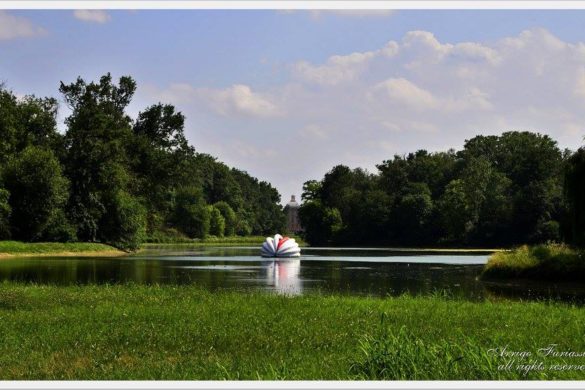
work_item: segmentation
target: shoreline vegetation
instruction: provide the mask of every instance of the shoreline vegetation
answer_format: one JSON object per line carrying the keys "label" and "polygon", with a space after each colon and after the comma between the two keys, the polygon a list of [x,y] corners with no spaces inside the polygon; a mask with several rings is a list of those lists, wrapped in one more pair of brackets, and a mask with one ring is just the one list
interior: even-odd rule
{"label": "shoreline vegetation", "polygon": [[50,257],[54,256],[65,257],[115,257],[128,255],[129,254],[112,246],[100,243],[87,243],[83,242],[69,243],[45,242],[31,243],[15,241],[0,241],[0,259],[4,258],[25,257]]}
{"label": "shoreline vegetation", "polygon": [[522,279],[549,281],[566,281],[585,282],[585,250],[575,249],[563,244],[548,244],[544,245],[529,246],[525,245],[510,251],[493,253],[479,278],[487,281],[491,280]]}
{"label": "shoreline vegetation", "polygon": [[[116,285],[49,286],[0,282],[0,332],[3,336],[0,351],[0,379],[85,379],[200,379],[205,380],[238,379],[329,379],[333,380],[422,379],[585,379],[585,371],[577,369],[527,369],[521,366],[535,359],[550,367],[555,364],[583,365],[584,357],[539,356],[537,351],[554,343],[557,351],[585,351],[585,339],[581,338],[585,311],[577,305],[542,302],[515,302],[504,300],[472,302],[438,294],[425,297],[405,295],[385,298],[338,296],[311,294],[295,297],[246,291],[209,291],[191,285],[175,286]],[[533,356],[507,355],[514,351],[530,352]],[[497,369],[502,364],[515,360],[510,369]]]}

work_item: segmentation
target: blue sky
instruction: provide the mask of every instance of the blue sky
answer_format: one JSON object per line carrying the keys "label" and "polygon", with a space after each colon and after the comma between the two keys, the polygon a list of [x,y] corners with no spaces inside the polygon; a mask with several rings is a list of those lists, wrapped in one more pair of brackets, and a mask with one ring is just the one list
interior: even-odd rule
{"label": "blue sky", "polygon": [[[16,93],[58,96],[59,81],[71,82],[79,75],[89,80],[111,71],[114,77],[131,74],[140,86],[130,110],[132,116],[148,105],[160,101],[174,103],[187,117],[187,136],[198,151],[211,153],[227,163],[275,184],[286,201],[292,192],[299,195],[303,181],[320,177],[336,163],[375,169],[375,164],[397,153],[401,154],[421,148],[432,150],[461,147],[464,140],[478,134],[496,134],[506,130],[531,130],[551,134],[561,146],[573,149],[581,145],[585,130],[585,39],[584,11],[420,11],[374,12],[294,11],[99,11],[0,11],[0,80]],[[59,116],[68,115],[64,106]]]}

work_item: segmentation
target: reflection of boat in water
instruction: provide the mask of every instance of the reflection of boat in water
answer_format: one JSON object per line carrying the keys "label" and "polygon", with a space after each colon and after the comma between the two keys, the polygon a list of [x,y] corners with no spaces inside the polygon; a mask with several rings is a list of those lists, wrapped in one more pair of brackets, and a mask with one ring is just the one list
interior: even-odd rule
{"label": "reflection of boat in water", "polygon": [[300,274],[301,259],[287,259],[285,260],[280,260],[264,261],[263,263],[266,274],[266,281],[268,285],[274,287],[275,291],[287,295],[298,295],[302,293],[302,283],[299,276]]}

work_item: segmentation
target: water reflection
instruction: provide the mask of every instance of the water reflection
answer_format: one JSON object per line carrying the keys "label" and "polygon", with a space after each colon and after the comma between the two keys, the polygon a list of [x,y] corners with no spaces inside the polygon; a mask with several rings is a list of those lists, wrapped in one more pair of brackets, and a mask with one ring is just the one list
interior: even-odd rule
{"label": "water reflection", "polygon": [[273,260],[262,259],[258,254],[258,247],[213,248],[163,248],[142,253],[136,256],[121,258],[37,258],[3,259],[0,263],[0,281],[15,281],[62,285],[79,284],[110,284],[130,282],[144,284],[194,284],[210,290],[227,289],[256,289],[273,291],[280,294],[297,295],[315,291],[330,294],[369,295],[384,296],[401,294],[426,295],[440,291],[456,297],[475,300],[499,297],[508,297],[514,299],[559,299],[585,303],[585,286],[581,284],[568,288],[564,285],[511,283],[495,285],[482,282],[477,279],[487,259],[487,254],[430,253],[388,249],[383,250],[314,248],[304,249],[301,259]]}
{"label": "water reflection", "polygon": [[300,277],[301,263],[301,259],[288,259],[284,260],[279,260],[263,261],[263,267],[266,277],[266,281],[269,286],[273,288],[276,292],[287,295],[300,295],[302,292],[302,283]]}

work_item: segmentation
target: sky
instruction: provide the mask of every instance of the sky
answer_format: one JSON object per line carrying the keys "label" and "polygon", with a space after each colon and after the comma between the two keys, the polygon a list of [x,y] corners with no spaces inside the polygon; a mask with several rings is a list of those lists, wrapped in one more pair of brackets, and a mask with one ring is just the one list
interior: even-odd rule
{"label": "sky", "polygon": [[[79,75],[89,82],[110,71],[114,78],[129,74],[137,81],[138,89],[128,111],[133,117],[150,105],[160,102],[173,104],[186,115],[186,135],[192,146],[277,187],[285,204],[293,193],[300,197],[303,181],[320,178],[335,165],[343,164],[376,172],[376,163],[420,149],[435,151],[461,148],[467,138],[513,130],[526,130],[551,135],[562,148],[576,149],[585,142],[585,11],[465,10],[336,11],[172,10],[105,11],[63,10],[0,11],[0,82],[19,96],[30,94],[58,97],[59,82],[72,83]],[[69,113],[63,102],[58,115],[61,123]]]}

